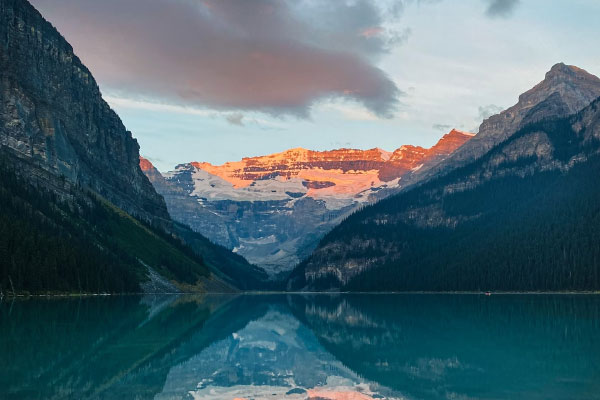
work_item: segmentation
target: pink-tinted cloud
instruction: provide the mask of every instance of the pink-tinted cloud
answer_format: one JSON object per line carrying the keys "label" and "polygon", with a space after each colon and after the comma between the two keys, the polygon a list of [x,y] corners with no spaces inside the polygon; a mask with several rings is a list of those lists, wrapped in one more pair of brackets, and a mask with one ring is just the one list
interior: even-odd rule
{"label": "pink-tinted cloud", "polygon": [[338,97],[355,100],[377,115],[385,117],[393,114],[400,92],[394,83],[375,63],[387,51],[385,32],[382,28],[382,12],[369,1],[330,2],[266,0],[32,0],[33,4],[62,32],[104,87],[122,91],[129,95],[225,110],[256,110],[276,114],[308,115],[313,104],[319,100]]}
{"label": "pink-tinted cloud", "polygon": [[384,31],[382,27],[369,27],[360,32],[360,35],[367,38],[370,38],[378,36]]}

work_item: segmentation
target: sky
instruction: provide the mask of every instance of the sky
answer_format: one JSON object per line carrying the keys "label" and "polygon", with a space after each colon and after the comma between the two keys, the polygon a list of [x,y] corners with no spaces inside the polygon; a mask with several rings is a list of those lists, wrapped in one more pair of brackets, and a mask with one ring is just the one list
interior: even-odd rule
{"label": "sky", "polygon": [[140,144],[140,152],[162,171],[172,170],[177,164],[195,161],[217,164],[299,147],[317,150],[378,147],[391,151],[406,144],[430,147],[453,128],[476,133],[481,120],[516,103],[518,95],[541,81],[551,66],[559,62],[578,66],[600,76],[600,23],[600,0],[157,0],[29,0],[63,34],[96,79],[105,98]]}

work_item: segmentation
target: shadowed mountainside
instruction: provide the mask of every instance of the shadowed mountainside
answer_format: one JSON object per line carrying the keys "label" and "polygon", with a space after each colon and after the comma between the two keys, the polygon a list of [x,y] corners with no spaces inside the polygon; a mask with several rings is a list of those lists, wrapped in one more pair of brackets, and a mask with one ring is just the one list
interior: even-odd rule
{"label": "shadowed mountainside", "polygon": [[[26,0],[7,0],[0,3],[0,149],[3,179],[0,189],[4,206],[0,211],[0,216],[5,222],[1,228],[3,261],[0,267],[0,290],[5,293],[24,292],[95,292],[199,290],[231,291],[236,284],[251,275],[250,284],[263,280],[264,273],[247,263],[244,259],[216,246],[183,226],[175,226],[169,215],[163,198],[154,189],[139,167],[139,146],[117,115],[103,99],[94,78],[73,52],[72,48],[54,27]],[[230,271],[243,270],[243,276],[228,276],[219,266],[231,263]],[[191,239],[192,248],[185,245],[183,237]]]}
{"label": "shadowed mountainside", "polygon": [[[405,192],[382,201],[353,215],[327,235],[310,258],[295,270],[289,283],[290,288],[342,288],[352,290],[595,290],[600,287],[599,257],[600,249],[592,238],[597,237],[600,196],[595,180],[600,166],[600,101],[596,101],[575,115],[566,118],[554,117],[557,103],[568,104],[570,98],[561,95],[562,81],[553,77],[555,69],[573,68],[557,66],[548,74],[546,82],[533,88],[557,87],[547,98],[537,97],[538,105],[529,104],[530,112],[543,116],[524,126],[473,162]],[[588,79],[584,81],[582,92],[586,91]],[[569,85],[569,91],[577,90]]]}

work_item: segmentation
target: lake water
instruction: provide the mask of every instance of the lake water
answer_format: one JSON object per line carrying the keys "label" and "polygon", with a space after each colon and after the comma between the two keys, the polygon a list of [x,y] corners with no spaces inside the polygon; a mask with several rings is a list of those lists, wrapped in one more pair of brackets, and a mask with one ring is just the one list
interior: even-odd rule
{"label": "lake water", "polygon": [[600,399],[600,295],[396,295],[296,295],[186,296],[128,296],[55,299],[4,300],[0,305],[0,399],[338,399],[351,400],[382,399]]}

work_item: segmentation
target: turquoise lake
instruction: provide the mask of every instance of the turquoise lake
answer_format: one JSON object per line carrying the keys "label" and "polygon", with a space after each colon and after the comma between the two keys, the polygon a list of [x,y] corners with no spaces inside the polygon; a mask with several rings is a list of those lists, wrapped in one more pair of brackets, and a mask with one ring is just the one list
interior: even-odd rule
{"label": "turquoise lake", "polygon": [[600,399],[600,295],[435,295],[431,294],[331,295],[289,295],[189,296],[117,296],[68,298],[4,299],[0,305],[0,399],[342,399],[346,400],[389,399]]}

